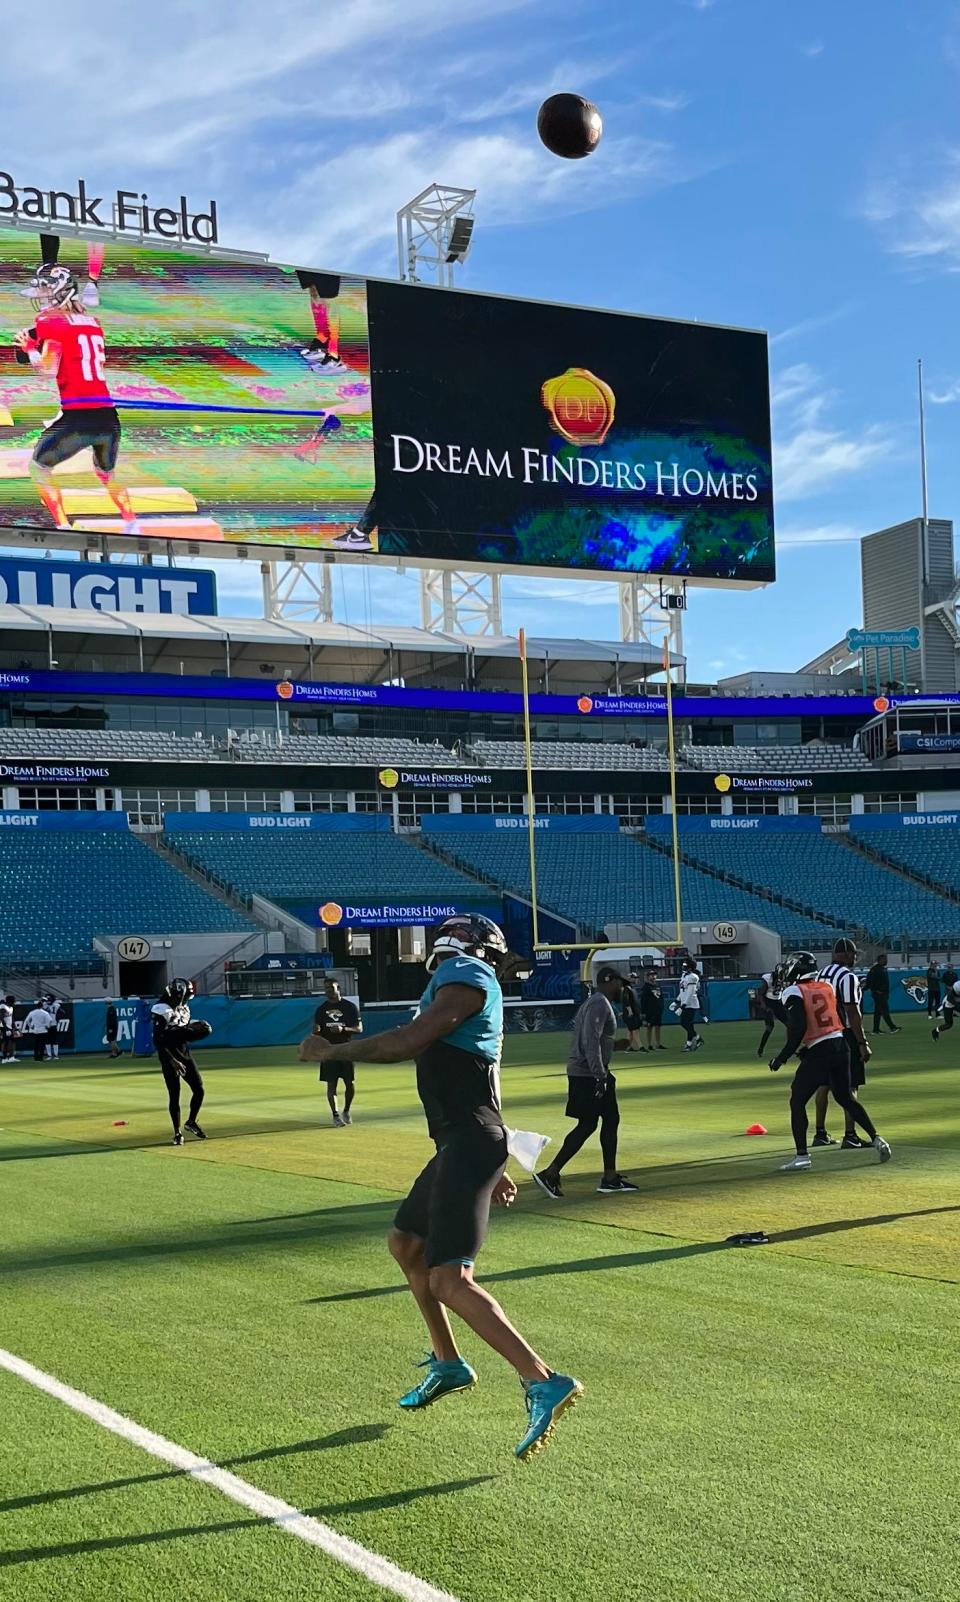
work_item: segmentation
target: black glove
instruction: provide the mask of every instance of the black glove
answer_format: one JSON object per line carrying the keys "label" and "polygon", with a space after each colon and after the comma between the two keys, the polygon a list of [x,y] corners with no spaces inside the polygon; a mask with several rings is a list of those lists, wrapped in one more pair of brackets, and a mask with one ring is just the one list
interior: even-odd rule
{"label": "black glove", "polygon": [[206,1020],[193,1020],[184,1028],[183,1035],[186,1040],[193,1041],[205,1038],[212,1034],[213,1030],[212,1025]]}
{"label": "black glove", "polygon": [[768,1065],[771,1072],[778,1072],[783,1065],[783,1059],[779,1056],[770,1060]]}
{"label": "black glove", "polygon": [[607,1086],[607,1076],[606,1074],[601,1078],[597,1078],[595,1082],[595,1095],[598,1100],[602,1099],[605,1094]]}

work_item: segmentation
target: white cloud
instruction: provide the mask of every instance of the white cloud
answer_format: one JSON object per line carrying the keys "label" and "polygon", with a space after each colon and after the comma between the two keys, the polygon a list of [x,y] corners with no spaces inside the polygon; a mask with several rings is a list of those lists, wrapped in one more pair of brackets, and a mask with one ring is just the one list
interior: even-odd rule
{"label": "white cloud", "polygon": [[926,391],[926,397],[933,405],[948,405],[960,400],[960,380],[954,380],[945,389],[939,390],[930,389]]}
{"label": "white cloud", "polygon": [[932,178],[921,178],[914,172],[880,181],[871,188],[862,207],[863,215],[879,229],[887,251],[915,262],[939,265],[950,271],[960,270],[960,147],[952,147],[942,154]]}
{"label": "white cloud", "polygon": [[[303,169],[266,212],[266,221],[279,259],[356,263],[358,253],[394,247],[396,210],[415,194],[437,179],[479,189],[478,213],[484,226],[530,221],[531,217],[556,212],[568,215],[597,208],[615,197],[651,191],[678,178],[668,145],[644,139],[607,140],[588,164],[556,161],[532,139],[520,140],[505,132],[464,133],[446,141],[442,167],[438,171],[437,142],[432,129],[402,132],[367,143],[356,143]],[[290,219],[304,218],[299,227]]]}
{"label": "white cloud", "polygon": [[825,47],[823,41],[818,39],[813,41],[802,47],[802,54],[808,58],[815,59],[824,53]]}
{"label": "white cloud", "polygon": [[[182,191],[201,208],[212,194],[219,202],[223,243],[269,251],[276,259],[299,259],[374,271],[392,268],[395,211],[435,179],[479,189],[482,226],[524,223],[543,214],[584,212],[616,199],[625,201],[695,175],[666,142],[632,132],[640,117],[623,115],[626,136],[608,134],[589,162],[561,162],[539,147],[532,120],[537,103],[551,90],[572,85],[586,90],[624,68],[625,58],[580,51],[569,28],[548,72],[521,24],[536,21],[535,0],[392,0],[344,0],[320,14],[310,0],[287,0],[267,11],[259,0],[169,0],[163,7],[99,0],[91,25],[77,33],[67,0],[49,0],[43,16],[27,7],[4,21],[8,59],[31,61],[31,74],[13,76],[8,86],[4,164],[19,184],[61,185],[64,149],[97,195],[142,182],[157,205]],[[664,114],[681,110],[685,99],[673,89],[639,97],[636,104]],[[107,40],[111,94],[101,92]],[[53,92],[68,80],[70,97]]]}
{"label": "white cloud", "polygon": [[808,364],[800,363],[784,370],[774,384],[774,484],[778,504],[819,494],[846,477],[858,474],[890,457],[895,445],[887,429],[877,424],[869,424],[852,433],[845,433],[824,417],[835,397],[821,385],[818,375]]}

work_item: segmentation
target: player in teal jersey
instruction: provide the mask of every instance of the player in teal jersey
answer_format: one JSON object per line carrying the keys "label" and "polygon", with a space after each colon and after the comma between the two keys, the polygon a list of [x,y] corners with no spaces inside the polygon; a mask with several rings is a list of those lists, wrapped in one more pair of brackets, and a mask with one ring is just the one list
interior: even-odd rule
{"label": "player in teal jersey", "polygon": [[399,1400],[404,1409],[417,1409],[475,1384],[477,1376],[458,1350],[449,1319],[451,1310],[516,1369],[524,1389],[529,1423],[515,1455],[527,1459],[545,1444],[558,1417],[582,1394],[578,1380],[551,1370],[507,1319],[498,1302],[474,1280],[474,1262],[486,1234],[491,1204],[511,1205],[517,1188],[506,1172],[507,1135],[500,1109],[499,1069],[503,1029],[503,999],[499,980],[515,973],[518,960],[510,955],[500,927],[484,917],[464,914],[448,918],[436,931],[428,961],[431,977],[411,1024],[333,1048],[314,1035],[301,1042],[301,1061],[323,1061],[328,1054],[342,1060],[385,1063],[415,1059],[418,1091],[437,1150],[398,1210],[387,1244],[404,1272],[428,1330],[432,1345],[424,1379]]}

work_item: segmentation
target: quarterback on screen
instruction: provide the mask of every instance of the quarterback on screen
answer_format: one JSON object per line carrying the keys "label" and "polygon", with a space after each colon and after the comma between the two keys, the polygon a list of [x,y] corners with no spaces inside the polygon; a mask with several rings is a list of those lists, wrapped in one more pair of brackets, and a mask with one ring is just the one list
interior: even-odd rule
{"label": "quarterback on screen", "polygon": [[94,472],[121,515],[127,535],[140,533],[128,492],[116,483],[114,476],[121,434],[120,422],[105,379],[106,350],[102,326],[85,306],[79,283],[67,266],[46,263],[37,270],[26,292],[37,309],[35,327],[18,332],[15,343],[33,368],[56,379],[61,409],[43,431],[33,453],[30,469],[43,504],[58,528],[70,527],[62,491],[53,479],[54,469],[88,447],[92,452]]}

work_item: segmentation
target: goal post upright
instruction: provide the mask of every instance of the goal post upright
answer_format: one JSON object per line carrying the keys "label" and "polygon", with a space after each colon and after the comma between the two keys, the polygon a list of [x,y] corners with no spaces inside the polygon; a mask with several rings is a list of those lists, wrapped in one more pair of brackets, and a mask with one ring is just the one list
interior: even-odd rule
{"label": "goal post upright", "polygon": [[666,644],[668,741],[670,756],[672,803],[674,807],[674,884],[676,927],[676,938],[667,940],[638,937],[636,941],[544,943],[539,940],[539,916],[537,883],[535,794],[533,770],[528,665],[525,628],[517,630],[521,673],[524,749],[526,782],[527,830],[531,896],[531,918],[534,951],[583,951],[585,955],[581,967],[581,978],[588,979],[592,960],[598,952],[611,953],[618,951],[635,950],[638,944],[660,948],[682,943],[680,887],[675,805],[676,783],[668,648]]}

